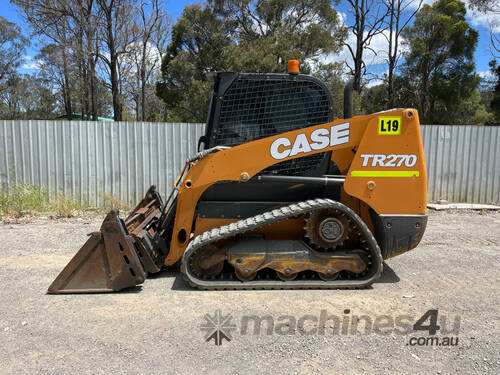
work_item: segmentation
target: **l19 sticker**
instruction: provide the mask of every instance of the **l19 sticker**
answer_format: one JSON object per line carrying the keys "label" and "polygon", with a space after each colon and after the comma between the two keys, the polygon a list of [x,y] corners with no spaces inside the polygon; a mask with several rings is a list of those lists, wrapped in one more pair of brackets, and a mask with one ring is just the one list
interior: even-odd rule
{"label": "l19 sticker", "polygon": [[392,116],[390,117],[386,116],[379,116],[378,121],[378,135],[401,135],[401,116]]}

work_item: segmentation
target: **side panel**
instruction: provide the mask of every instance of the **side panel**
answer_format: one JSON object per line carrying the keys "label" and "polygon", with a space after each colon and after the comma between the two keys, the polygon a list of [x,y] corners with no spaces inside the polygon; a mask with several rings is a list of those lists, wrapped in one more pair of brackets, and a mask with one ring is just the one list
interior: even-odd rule
{"label": "side panel", "polygon": [[[344,189],[349,194],[362,200],[372,208],[377,214],[425,214],[427,199],[427,177],[423,147],[417,110],[412,109],[394,110],[371,115],[361,141],[347,173]],[[397,130],[393,133],[385,134],[388,124],[383,124],[382,132],[380,121],[389,118],[401,120]]]}

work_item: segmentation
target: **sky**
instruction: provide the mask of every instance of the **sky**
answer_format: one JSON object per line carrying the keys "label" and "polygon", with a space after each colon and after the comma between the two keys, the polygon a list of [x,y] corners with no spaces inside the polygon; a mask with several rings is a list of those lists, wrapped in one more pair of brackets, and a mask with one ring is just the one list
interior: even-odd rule
{"label": "sky", "polygon": [[[467,20],[479,33],[479,39],[475,54],[476,71],[482,76],[488,75],[489,69],[488,63],[492,58],[489,47],[489,39],[488,16],[482,15],[475,15],[468,9]],[[11,4],[9,0],[0,0],[1,8],[1,15],[9,21],[20,25],[27,34],[29,33],[28,28],[21,16],[17,13],[15,5]],[[383,62],[383,56],[379,55],[375,56],[367,50],[366,62],[369,66],[368,71],[376,76],[380,76],[387,70],[387,66]],[[199,2],[200,1],[178,0],[168,0],[164,8],[174,22],[180,16],[185,5]],[[32,40],[32,44],[27,50],[24,63],[21,70],[25,72],[29,72],[36,68],[36,62],[32,59],[37,53],[37,44],[36,40]],[[339,12],[342,18],[349,23],[351,16],[349,12],[348,5],[346,1],[340,1],[339,5],[335,7]],[[338,56],[326,56],[325,60],[342,62],[351,60],[346,47]],[[386,40],[381,34],[373,39],[371,45],[375,50],[386,48]],[[431,4],[435,0],[424,0],[425,3]],[[469,0],[465,0],[466,4]]]}
{"label": "sky", "polygon": [[[474,14],[468,7],[468,0],[461,0],[466,4],[467,12],[467,21],[479,34],[478,42],[475,53],[476,70],[481,77],[491,76],[488,63],[493,59],[490,49],[490,44],[489,21],[494,20],[490,16],[482,14]],[[384,54],[380,53],[375,56],[371,51],[365,49],[365,61],[368,66],[368,78],[380,77],[389,70],[384,60]],[[387,48],[387,38],[380,34],[372,39],[370,47],[377,51],[385,51]],[[341,1],[335,8],[348,25],[352,17],[349,11],[349,4],[345,1]],[[346,46],[338,56],[328,56],[333,61],[353,61]],[[374,79],[367,85],[370,86],[381,82],[380,79]],[[350,35],[347,42],[352,45],[354,44],[354,36]],[[424,0],[423,3],[431,5],[436,0]],[[413,10],[417,7],[419,2],[418,0],[414,0]],[[497,27],[496,31],[500,33],[500,25],[497,21]]]}

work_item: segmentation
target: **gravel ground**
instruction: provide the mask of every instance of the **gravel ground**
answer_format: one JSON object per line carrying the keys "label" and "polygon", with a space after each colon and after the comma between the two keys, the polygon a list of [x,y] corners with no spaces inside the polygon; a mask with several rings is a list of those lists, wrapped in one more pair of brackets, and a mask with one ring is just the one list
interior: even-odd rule
{"label": "gravel ground", "polygon": [[[431,212],[426,234],[418,249],[387,261],[381,280],[366,290],[243,291],[200,292],[188,288],[177,269],[168,270],[146,281],[142,287],[120,294],[71,295],[45,295],[46,288],[85,240],[85,234],[99,229],[100,219],[79,218],[59,220],[38,219],[28,224],[0,224],[0,373],[159,373],[232,373],[251,374],[256,373],[433,374],[500,374],[499,324],[500,240],[500,212]],[[437,309],[440,328],[435,337],[459,337],[458,346],[409,346],[412,337],[430,337],[427,331],[412,331],[412,324],[429,309]],[[232,340],[216,347],[213,341],[206,342],[201,328],[205,314],[214,315],[219,308],[223,315],[231,314]],[[274,330],[269,336],[264,328],[260,335],[253,335],[253,324],[245,335],[241,323],[249,314],[274,321]],[[363,314],[379,324],[379,330],[366,331],[362,328],[367,319],[361,319],[357,334],[349,323]],[[322,312],[340,318],[340,332],[332,333],[339,326],[332,320],[325,321],[315,333],[315,320],[321,317]],[[402,334],[391,325],[405,317],[409,328]],[[349,334],[342,332],[343,323]],[[386,328],[380,326],[385,320]]]}

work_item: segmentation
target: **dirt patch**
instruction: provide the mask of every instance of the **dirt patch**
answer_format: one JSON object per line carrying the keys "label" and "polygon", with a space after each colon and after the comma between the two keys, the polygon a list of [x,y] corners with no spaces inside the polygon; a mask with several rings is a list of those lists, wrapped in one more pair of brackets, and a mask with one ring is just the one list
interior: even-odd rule
{"label": "dirt patch", "polygon": [[[27,224],[0,225],[0,339],[0,361],[3,373],[230,373],[306,373],[385,374],[389,373],[444,374],[457,373],[480,374],[498,374],[500,369],[498,317],[500,313],[498,301],[500,280],[500,213],[456,212],[431,212],[426,233],[420,246],[415,250],[387,261],[382,278],[369,289],[358,290],[242,291],[203,292],[189,289],[175,267],[147,280],[141,287],[117,294],[71,295],[50,296],[45,294],[47,287],[87,238],[86,234],[99,229],[101,218],[79,218],[52,220],[38,218]],[[396,320],[406,315],[408,327],[427,311],[437,309],[441,327],[435,337],[459,337],[457,346],[415,346],[408,344],[411,337],[430,337],[427,331],[398,332]],[[213,341],[206,342],[201,327],[206,321],[205,314],[215,317],[218,310],[237,327],[231,331],[232,340],[216,347]],[[253,324],[243,333],[243,321],[249,316],[271,320],[274,327],[269,333],[265,322],[259,334],[255,334]],[[388,317],[393,323],[384,329],[366,331],[364,316],[380,321]],[[322,315],[326,317],[337,316],[340,320],[338,325],[333,318],[320,324]],[[347,334],[343,333],[343,319],[347,319]],[[358,318],[358,329],[353,331],[353,322]],[[454,331],[457,317],[460,327]]]}

